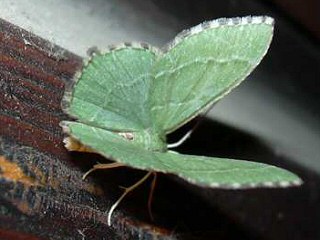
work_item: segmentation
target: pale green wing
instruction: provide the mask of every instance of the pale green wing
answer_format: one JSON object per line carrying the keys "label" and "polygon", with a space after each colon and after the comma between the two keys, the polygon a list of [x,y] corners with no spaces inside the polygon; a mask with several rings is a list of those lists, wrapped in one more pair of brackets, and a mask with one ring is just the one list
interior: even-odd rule
{"label": "pale green wing", "polygon": [[158,51],[144,44],[123,44],[109,50],[109,52],[94,55],[83,69],[81,74],[70,91],[65,92],[63,108],[69,114],[77,118],[78,121],[103,128],[119,131],[138,131],[145,128],[150,125],[150,114],[146,105],[147,97],[151,78],[150,75],[150,69],[154,62]]}
{"label": "pale green wing", "polygon": [[194,117],[207,107],[217,101],[244,80],[257,65],[261,60],[269,47],[273,33],[273,19],[269,17],[245,17],[243,18],[219,19],[201,24],[181,33],[174,40],[169,46],[166,52],[155,64],[152,70],[154,80],[151,84],[149,97],[152,119],[157,128],[162,130],[167,133],[171,132]]}
{"label": "pale green wing", "polygon": [[109,159],[117,161],[134,168],[140,169],[174,174],[194,184],[210,187],[225,188],[241,188],[264,187],[285,187],[301,184],[301,180],[295,175],[285,170],[272,166],[260,163],[237,160],[208,157],[185,155],[172,152],[161,152],[149,151],[136,145],[116,134],[105,130],[74,122],[63,122],[64,130],[84,144],[94,149],[99,153]]}

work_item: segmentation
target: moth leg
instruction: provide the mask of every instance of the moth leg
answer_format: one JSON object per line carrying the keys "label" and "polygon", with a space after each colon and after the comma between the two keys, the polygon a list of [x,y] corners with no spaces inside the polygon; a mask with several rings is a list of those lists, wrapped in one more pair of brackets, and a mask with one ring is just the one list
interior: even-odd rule
{"label": "moth leg", "polygon": [[124,190],[125,190],[123,194],[120,197],[111,207],[108,213],[107,222],[108,220],[108,225],[111,226],[111,218],[114,211],[119,204],[127,194],[135,189],[139,186],[151,176],[154,172],[150,171],[142,178],[134,184],[129,187],[125,187]]}
{"label": "moth leg", "polygon": [[88,152],[93,152],[94,154],[94,150],[89,147],[84,145],[79,141],[74,138],[70,137],[67,137],[63,139],[64,147],[70,151]]}
{"label": "moth leg", "polygon": [[153,172],[153,179],[151,183],[150,191],[148,199],[148,212],[150,217],[152,221],[154,220],[152,212],[152,203],[154,191],[156,185],[157,173],[155,172]]}
{"label": "moth leg", "polygon": [[125,164],[117,162],[113,162],[113,163],[102,164],[98,163],[100,164],[95,164],[91,169],[84,174],[82,178],[83,180],[91,173],[96,170],[103,169],[108,169],[120,167],[126,166]]}

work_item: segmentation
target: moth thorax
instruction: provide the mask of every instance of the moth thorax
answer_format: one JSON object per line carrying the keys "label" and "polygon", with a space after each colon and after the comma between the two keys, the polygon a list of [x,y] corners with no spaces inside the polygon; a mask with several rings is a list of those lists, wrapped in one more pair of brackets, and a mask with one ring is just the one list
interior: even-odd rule
{"label": "moth thorax", "polygon": [[159,133],[153,130],[148,129],[143,132],[144,133],[141,139],[141,142],[144,147],[145,148],[151,151],[158,151],[163,152],[167,150],[167,145],[165,141],[165,136],[160,135]]}

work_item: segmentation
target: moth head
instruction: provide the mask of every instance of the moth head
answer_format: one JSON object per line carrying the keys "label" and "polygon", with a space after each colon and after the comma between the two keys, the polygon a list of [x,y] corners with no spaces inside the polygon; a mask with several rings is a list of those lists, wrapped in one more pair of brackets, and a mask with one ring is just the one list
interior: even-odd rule
{"label": "moth head", "polygon": [[119,132],[118,135],[126,139],[131,141],[134,140],[134,134],[130,132]]}

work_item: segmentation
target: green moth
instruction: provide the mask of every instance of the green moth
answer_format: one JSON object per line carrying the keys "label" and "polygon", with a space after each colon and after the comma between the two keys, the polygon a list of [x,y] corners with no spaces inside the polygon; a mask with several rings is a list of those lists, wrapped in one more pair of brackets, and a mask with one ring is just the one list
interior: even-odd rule
{"label": "green moth", "polygon": [[[223,18],[203,23],[181,33],[162,50],[146,44],[126,43],[110,48],[107,52],[94,54],[77,77],[72,89],[67,89],[63,101],[63,110],[78,121],[63,121],[61,124],[65,132],[72,137],[65,140],[66,146],[69,150],[78,150],[71,146],[71,138],[92,150],[115,162],[111,167],[126,166],[148,171],[175,174],[191,183],[206,187],[232,189],[264,187],[287,187],[303,183],[295,174],[280,168],[261,163],[239,160],[201,156],[186,155],[168,150],[166,135],[172,132],[204,111],[228,93],[245,79],[260,62],[268,50],[273,34],[273,19],[265,16],[253,17],[249,16],[240,18]],[[104,168],[101,163],[95,169]]]}

